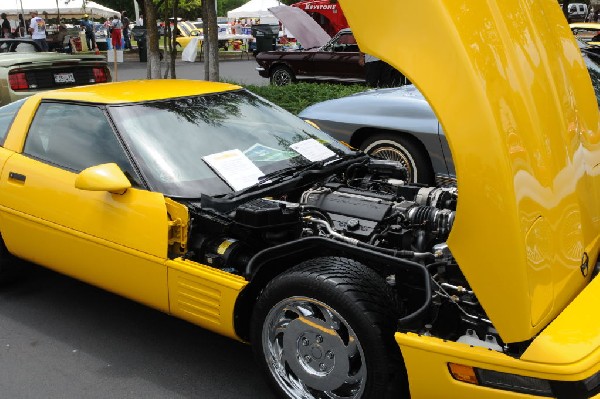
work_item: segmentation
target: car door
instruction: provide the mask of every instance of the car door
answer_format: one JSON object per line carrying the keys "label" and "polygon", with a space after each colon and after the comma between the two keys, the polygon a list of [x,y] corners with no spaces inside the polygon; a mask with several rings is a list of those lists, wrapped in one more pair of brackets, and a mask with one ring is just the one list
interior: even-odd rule
{"label": "car door", "polygon": [[[18,256],[147,304],[164,311],[168,311],[166,272],[165,264],[168,242],[168,219],[164,196],[143,189],[139,176],[101,107],[95,106],[42,101],[29,128],[22,153],[15,154],[9,157],[0,175],[0,208],[2,212],[2,235],[9,250]],[[119,195],[104,191],[86,191],[75,188],[75,180],[79,172],[87,167],[112,162],[117,163],[129,178],[134,187]]]}
{"label": "car door", "polygon": [[355,39],[351,32],[342,33],[321,49],[315,53],[312,58],[312,75],[326,79],[364,79],[364,69],[358,64],[359,54],[359,49]]}

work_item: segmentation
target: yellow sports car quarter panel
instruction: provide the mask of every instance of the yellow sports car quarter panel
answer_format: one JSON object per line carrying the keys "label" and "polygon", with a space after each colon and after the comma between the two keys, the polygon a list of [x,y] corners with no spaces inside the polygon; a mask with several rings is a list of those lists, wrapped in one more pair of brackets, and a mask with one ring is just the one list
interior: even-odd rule
{"label": "yellow sports car quarter panel", "polygon": [[[454,256],[489,317],[505,342],[520,342],[531,338],[560,313],[588,282],[597,257],[600,227],[597,166],[600,162],[598,106],[578,47],[559,7],[553,1],[491,0],[485,1],[421,0],[394,1],[376,0],[367,4],[360,0],[341,0],[342,6],[361,48],[397,67],[416,85],[429,101],[440,120],[450,145],[457,172],[460,197],[455,222],[448,243]],[[382,9],[398,18],[395,23],[382,26],[378,23]],[[381,37],[407,38],[396,46],[389,46]],[[420,9],[419,13],[405,13],[406,9]]]}
{"label": "yellow sports car quarter panel", "polygon": [[237,276],[197,263],[180,259],[167,261],[170,304],[170,309],[172,314],[208,329],[233,338],[238,339],[233,326],[233,314],[236,298],[247,283],[243,277]]}

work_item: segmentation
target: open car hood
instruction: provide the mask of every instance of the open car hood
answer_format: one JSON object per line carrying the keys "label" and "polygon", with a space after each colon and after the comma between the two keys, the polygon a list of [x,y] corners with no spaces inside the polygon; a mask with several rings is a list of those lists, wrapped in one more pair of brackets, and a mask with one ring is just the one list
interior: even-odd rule
{"label": "open car hood", "polygon": [[269,8],[269,11],[279,19],[284,27],[301,43],[304,48],[314,48],[324,46],[331,38],[312,17],[307,14],[306,12],[299,8],[283,5],[275,7]]}
{"label": "open car hood", "polygon": [[[456,167],[460,195],[456,218],[448,243],[462,271],[503,340],[508,343],[525,341],[533,337],[563,310],[589,281],[597,258],[600,227],[600,143],[598,107],[589,76],[575,40],[557,3],[545,0],[496,0],[461,2],[453,0],[339,0],[361,49],[394,65],[412,81],[429,101],[445,131]],[[381,10],[397,18],[393,24],[381,24]],[[419,9],[419,13],[406,13],[412,9]]]}

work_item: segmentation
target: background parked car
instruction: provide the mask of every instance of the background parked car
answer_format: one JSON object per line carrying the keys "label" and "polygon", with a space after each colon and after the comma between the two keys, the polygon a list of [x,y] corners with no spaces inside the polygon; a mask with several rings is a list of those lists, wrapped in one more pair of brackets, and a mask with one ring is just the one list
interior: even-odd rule
{"label": "background parked car", "polygon": [[569,25],[575,37],[586,43],[589,42],[596,36],[600,33],[600,23],[592,23],[581,22],[577,23],[572,23]]}
{"label": "background parked car", "polygon": [[[431,184],[436,180],[438,184],[445,185],[454,181],[455,170],[449,147],[442,129],[433,111],[424,97],[413,85],[397,88],[372,90],[342,98],[323,102],[308,107],[299,114],[301,118],[309,120],[335,138],[376,157],[399,161],[408,169],[408,181]],[[600,55],[593,52],[599,50],[594,46],[587,46],[582,43],[581,48],[593,85],[598,102],[600,103]]]}
{"label": "background parked car", "polygon": [[275,85],[285,85],[300,80],[351,82],[360,83],[365,81],[365,73],[364,68],[358,64],[359,52],[359,47],[350,29],[343,29],[321,48],[292,51],[270,51],[258,53],[256,59],[259,66],[257,70],[260,76],[270,79],[271,83]]}
{"label": "background parked car", "polygon": [[42,50],[38,43],[34,42],[32,39],[18,38],[16,39],[0,39],[0,53],[28,52],[41,52]]}
{"label": "background parked car", "polygon": [[[51,89],[108,82],[112,80],[104,55],[85,55],[79,54],[73,55],[48,52],[30,52],[22,53],[18,52],[10,52],[0,53],[0,105],[4,105],[16,100],[29,96],[37,92]],[[31,44],[14,39],[14,42],[6,41],[0,41],[0,50],[4,45],[8,48],[21,46],[25,44],[34,48]]]}
{"label": "background parked car", "polygon": [[455,173],[448,144],[436,117],[425,98],[413,85],[396,88],[372,90],[342,98],[319,103],[305,109],[298,115],[302,118],[310,120],[326,132],[336,138],[377,157],[399,161],[408,169],[408,181],[423,183],[433,183],[435,176],[447,177]]}
{"label": "background parked car", "polygon": [[587,4],[583,3],[571,3],[568,7],[568,13],[567,18],[569,23],[574,22],[581,22],[585,21],[586,17],[588,14],[588,8]]}

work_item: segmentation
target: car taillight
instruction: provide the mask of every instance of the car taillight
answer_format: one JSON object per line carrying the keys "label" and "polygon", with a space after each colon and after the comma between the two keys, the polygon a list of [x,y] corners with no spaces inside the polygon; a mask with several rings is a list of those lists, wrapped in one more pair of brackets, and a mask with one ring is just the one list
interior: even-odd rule
{"label": "car taillight", "polygon": [[104,68],[93,68],[94,78],[95,82],[98,83],[103,83],[108,81],[106,72]]}
{"label": "car taillight", "polygon": [[26,74],[24,73],[14,73],[9,75],[9,83],[12,90],[25,90],[29,89],[29,85],[27,81]]}

